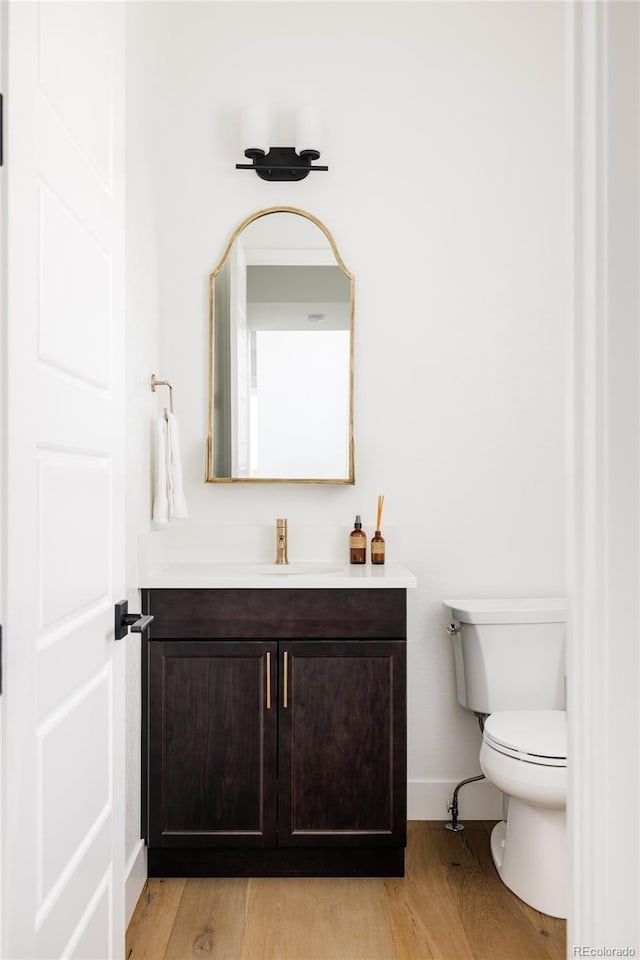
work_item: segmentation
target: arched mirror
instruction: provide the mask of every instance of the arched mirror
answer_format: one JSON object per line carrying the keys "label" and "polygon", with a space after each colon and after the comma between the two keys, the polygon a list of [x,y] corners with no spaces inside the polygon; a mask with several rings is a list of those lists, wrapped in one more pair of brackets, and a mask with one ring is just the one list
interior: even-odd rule
{"label": "arched mirror", "polygon": [[210,348],[209,427],[206,480],[210,482],[298,482],[353,483],[353,350],[354,278],[344,265],[329,230],[315,216],[295,208],[281,207],[262,210],[245,219],[234,232],[222,259],[210,277]]}

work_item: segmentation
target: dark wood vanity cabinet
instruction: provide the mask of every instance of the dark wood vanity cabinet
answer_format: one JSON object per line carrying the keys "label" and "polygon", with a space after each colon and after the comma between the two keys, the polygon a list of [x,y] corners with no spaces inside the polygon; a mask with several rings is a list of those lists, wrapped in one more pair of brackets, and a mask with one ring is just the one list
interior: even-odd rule
{"label": "dark wood vanity cabinet", "polygon": [[276,773],[277,718],[275,709],[265,709],[266,663],[276,656],[277,644],[248,641],[218,642],[193,642],[181,640],[149,643],[149,846],[263,846],[276,842]]}
{"label": "dark wood vanity cabinet", "polygon": [[404,845],[406,833],[404,794],[406,790],[404,727],[404,645],[399,641],[337,641],[282,641],[281,661],[288,657],[288,695],[285,706],[284,691],[279,703],[279,782],[278,843],[289,846],[345,845],[349,846]]}
{"label": "dark wood vanity cabinet", "polygon": [[149,847],[150,876],[299,875],[403,875],[406,834],[406,622],[404,589],[328,589],[143,590],[143,611],[156,617],[143,647],[143,828]]}

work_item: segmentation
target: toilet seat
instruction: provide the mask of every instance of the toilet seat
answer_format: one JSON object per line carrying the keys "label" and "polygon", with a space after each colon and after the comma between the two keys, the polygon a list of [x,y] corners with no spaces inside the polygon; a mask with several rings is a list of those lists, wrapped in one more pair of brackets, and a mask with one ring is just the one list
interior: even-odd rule
{"label": "toilet seat", "polygon": [[542,710],[544,711],[504,711],[491,714],[485,722],[483,737],[486,746],[504,755],[529,764],[546,767],[567,767],[566,711]]}

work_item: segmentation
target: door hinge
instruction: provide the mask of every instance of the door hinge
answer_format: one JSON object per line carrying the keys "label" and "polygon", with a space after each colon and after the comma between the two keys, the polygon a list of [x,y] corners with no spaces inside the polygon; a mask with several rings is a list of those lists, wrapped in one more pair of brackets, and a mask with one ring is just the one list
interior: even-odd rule
{"label": "door hinge", "polygon": [[4,165],[3,164],[3,147],[4,133],[3,110],[3,96],[4,95],[0,94],[0,166]]}
{"label": "door hinge", "polygon": [[3,654],[2,647],[2,627],[0,624],[0,696],[2,693],[3,686],[2,667],[2,652]]}

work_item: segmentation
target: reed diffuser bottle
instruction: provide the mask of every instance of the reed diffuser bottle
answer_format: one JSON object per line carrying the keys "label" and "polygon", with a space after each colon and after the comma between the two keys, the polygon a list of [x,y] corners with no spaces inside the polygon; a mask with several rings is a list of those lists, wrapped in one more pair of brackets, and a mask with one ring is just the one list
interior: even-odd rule
{"label": "reed diffuser bottle", "polygon": [[371,541],[371,563],[375,565],[385,564],[385,541],[381,534],[381,528],[382,514],[384,499],[384,495],[378,495],[377,520],[375,533]]}
{"label": "reed diffuser bottle", "polygon": [[356,515],[355,520],[354,528],[351,533],[349,538],[350,560],[350,564],[366,564],[366,548],[367,540],[366,535],[362,529],[361,515]]}

